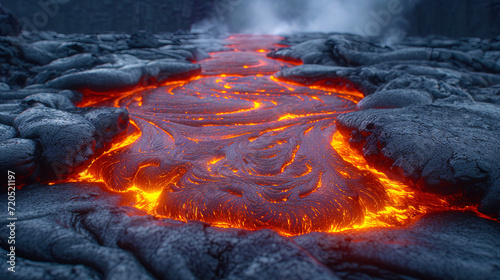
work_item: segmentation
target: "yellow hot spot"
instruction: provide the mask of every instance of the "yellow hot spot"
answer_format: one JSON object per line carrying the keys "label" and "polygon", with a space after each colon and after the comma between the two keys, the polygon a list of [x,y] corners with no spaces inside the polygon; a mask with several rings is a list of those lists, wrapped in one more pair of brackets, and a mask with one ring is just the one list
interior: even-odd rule
{"label": "yellow hot spot", "polygon": [[150,192],[145,191],[135,186],[133,186],[129,188],[124,192],[131,192],[135,193],[136,202],[135,203],[134,207],[143,210],[149,214],[154,214],[155,209],[158,204],[158,200],[162,192],[162,190],[158,191]]}

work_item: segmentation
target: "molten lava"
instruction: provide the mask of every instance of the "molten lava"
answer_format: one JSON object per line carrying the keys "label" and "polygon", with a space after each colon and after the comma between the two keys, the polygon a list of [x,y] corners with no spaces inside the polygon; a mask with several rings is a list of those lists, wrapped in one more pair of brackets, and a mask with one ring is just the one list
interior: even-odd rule
{"label": "molten lava", "polygon": [[203,68],[202,76],[181,82],[175,82],[153,89],[141,89],[113,96],[105,100],[99,97],[87,97],[83,104],[97,106],[119,106],[129,109],[132,121],[127,138],[93,161],[90,167],[75,180],[102,181],[112,190],[130,194],[132,205],[152,215],[185,221],[194,220],[204,221],[216,226],[250,229],[271,228],[287,236],[317,231],[329,232],[362,227],[400,225],[425,212],[449,207],[445,200],[434,195],[424,194],[389,178],[368,165],[362,157],[348,148],[348,144],[336,130],[335,121],[337,115],[353,110],[363,96],[347,83],[336,86],[317,85],[308,87],[281,82],[272,76],[275,72],[292,64],[267,58],[265,53],[276,45],[280,38],[271,36],[233,36],[228,39],[228,46],[236,50],[211,54],[212,58],[199,62]]}

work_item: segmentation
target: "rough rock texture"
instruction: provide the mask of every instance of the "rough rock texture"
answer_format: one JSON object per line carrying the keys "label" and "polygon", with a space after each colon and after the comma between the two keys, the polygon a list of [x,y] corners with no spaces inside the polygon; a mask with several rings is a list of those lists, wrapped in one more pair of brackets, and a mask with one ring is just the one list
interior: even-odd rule
{"label": "rough rock texture", "polygon": [[[17,215],[16,253],[17,257],[16,274],[7,272],[5,241],[9,233],[4,212],[0,219],[1,254],[0,275],[2,279],[495,279],[499,272],[500,244],[497,237],[500,233],[500,224],[461,212],[437,213],[423,218],[415,224],[401,229],[377,229],[369,231],[356,231],[333,234],[315,233],[292,238],[283,237],[270,230],[252,231],[214,228],[199,222],[184,223],[166,219],[158,220],[150,216],[141,216],[138,210],[125,206],[117,207],[126,202],[123,195],[108,193],[96,185],[73,184],[31,187],[18,192],[18,204],[32,206],[19,208]],[[6,194],[2,194],[0,199],[6,199]]]}
{"label": "rough rock texture", "polygon": [[27,97],[22,100],[21,105],[27,107],[31,107],[39,105],[56,109],[63,110],[69,110],[75,108],[74,104],[71,101],[67,96],[61,94],[47,93],[37,93]]}
{"label": "rough rock texture", "polygon": [[[466,192],[471,200],[481,202],[479,211],[496,217],[500,211],[499,166],[498,148],[500,107],[500,38],[486,39],[471,38],[449,39],[436,37],[418,38],[409,38],[390,46],[384,45],[376,38],[363,38],[355,35],[327,34],[311,40],[301,41],[292,37],[285,40],[301,42],[296,45],[270,52],[269,56],[293,61],[302,60],[304,65],[282,70],[275,75],[278,79],[303,84],[319,84],[334,89],[339,85],[361,91],[366,97],[357,104],[358,111],[339,116],[337,123],[345,135],[350,135],[353,145],[362,150],[367,160],[378,167],[391,170],[405,180],[413,182],[423,190],[443,193]],[[374,110],[372,109],[404,108],[391,110]]]}
{"label": "rough rock texture", "polygon": [[[337,120],[338,127],[343,134],[350,135],[350,143],[362,148],[364,156],[373,163],[400,175],[412,181],[422,190],[443,193],[451,193],[463,190],[472,194],[497,194],[498,182],[500,178],[500,158],[498,154],[500,147],[500,107],[493,105],[482,104],[456,106],[413,106],[402,109],[378,110],[369,110],[349,113],[339,116]],[[500,210],[500,197],[496,196],[494,200],[484,202],[479,209],[488,214],[498,214]]]}
{"label": "rough rock texture", "polygon": [[46,172],[58,173],[61,169],[68,168],[68,173],[88,160],[94,155],[96,144],[96,140],[94,137],[96,130],[92,124],[82,116],[44,107],[35,107],[25,111],[16,118],[14,122],[14,127],[20,132],[20,137],[30,139],[36,140],[41,144],[42,154],[41,164]]}
{"label": "rough rock texture", "polygon": [[18,184],[36,181],[44,181],[57,178],[61,179],[63,175],[68,174],[84,166],[93,157],[104,151],[116,137],[120,136],[126,129],[128,124],[128,114],[124,109],[112,108],[99,108],[77,109],[73,103],[81,100],[81,94],[67,90],[59,91],[47,88],[43,90],[24,90],[1,92],[4,104],[0,104],[0,129],[2,142],[0,146],[0,169],[2,173],[11,170],[18,174]]}
{"label": "rough rock texture", "polygon": [[[114,108],[79,108],[74,105],[82,99],[81,91],[105,94],[133,90],[141,86],[153,86],[177,79],[187,79],[200,74],[200,66],[194,63],[208,57],[207,52],[228,50],[220,41],[189,33],[169,34],[81,34],[63,35],[51,32],[38,32],[0,39],[0,172],[15,171],[17,185],[28,184],[16,192],[17,213],[16,274],[6,274],[7,227],[6,212],[0,212],[0,279],[359,279],[495,279],[500,272],[499,223],[466,213],[457,212],[433,213],[406,227],[345,232],[335,234],[317,233],[291,238],[283,237],[270,230],[252,231],[214,228],[199,222],[181,222],[155,219],[129,206],[132,194],[107,192],[102,185],[73,184],[39,185],[32,184],[40,181],[64,178],[64,174],[79,171],[96,155],[106,149],[127,128],[128,116],[126,110]],[[442,193],[460,193],[469,201],[480,203],[480,211],[495,216],[500,210],[499,134],[500,72],[500,39],[476,39],[410,38],[389,47],[376,40],[341,34],[302,34],[285,40],[296,46],[271,52],[271,57],[303,62],[307,64],[283,70],[274,75],[279,79],[299,83],[351,87],[364,93],[366,98],[357,104],[358,111],[339,116],[337,125],[343,133],[350,136],[353,146],[362,149],[369,162],[389,170],[426,191]],[[0,194],[1,201],[7,200],[6,194]]]}
{"label": "rough rock texture", "polygon": [[132,34],[130,39],[127,40],[127,44],[128,44],[130,48],[155,48],[159,47],[160,43],[159,43],[158,39],[155,38],[153,34],[150,33],[145,31],[143,31]]}
{"label": "rough rock texture", "polygon": [[[102,74],[115,83],[141,85],[146,85],[156,82],[160,83],[168,79],[175,79],[188,77],[199,74],[199,66],[186,62],[200,60],[209,56],[204,51],[193,44],[199,37],[192,34],[183,34],[177,35],[169,34],[155,35],[145,32],[131,34],[80,34],[64,35],[51,32],[42,32],[38,33],[24,33],[16,37],[0,37],[0,74],[0,82],[5,83],[12,89],[22,88],[28,85],[41,85],[55,79],[57,87],[66,89],[76,87],[74,80],[75,76],[89,82]],[[102,81],[95,81],[95,87],[105,89]],[[209,40],[210,44],[220,48],[221,44],[213,43],[217,40]]]}
{"label": "rough rock texture", "polygon": [[[0,144],[0,171],[4,174],[6,174],[8,170],[15,172],[19,179],[21,184],[23,179],[37,177],[40,175],[39,157],[39,148],[36,141],[29,139],[15,138],[13,137],[9,139],[3,140]],[[3,187],[2,192],[6,190]]]}
{"label": "rough rock texture", "polygon": [[[303,83],[313,83],[328,80],[336,83],[339,79],[344,79],[356,85],[357,89],[367,95],[379,93],[377,99],[381,99],[388,89],[408,89],[425,90],[432,94],[436,102],[440,99],[446,99],[450,103],[460,100],[465,101],[473,100],[498,104],[500,100],[498,95],[500,80],[500,42],[496,39],[465,39],[441,40],[430,38],[409,38],[392,46],[384,46],[376,39],[370,39],[352,35],[335,34],[322,39],[317,39],[306,41],[294,46],[273,51],[268,56],[294,61],[298,60],[303,61],[306,65],[284,70],[276,75],[281,79]],[[416,104],[422,104],[422,98],[417,98],[412,101],[405,97],[407,105]],[[389,92],[388,100],[394,92]]]}
{"label": "rough rock texture", "polygon": [[[15,37],[0,37],[0,123],[1,139],[6,140],[0,149],[8,151],[0,155],[1,171],[6,171],[11,161],[20,175],[18,179],[19,183],[25,183],[56,178],[61,180],[66,175],[81,169],[93,158],[109,147],[110,143],[126,130],[128,123],[128,115],[125,110],[112,108],[104,109],[79,109],[74,105],[82,100],[82,91],[102,94],[119,93],[147,86],[157,86],[169,81],[188,79],[201,73],[200,66],[194,62],[209,57],[207,53],[193,43],[202,38],[192,34],[169,34],[155,35],[145,32],[139,32],[131,35],[110,33],[100,34],[79,34],[65,35],[49,32],[25,33]],[[221,48],[221,44],[205,39],[209,47]]]}
{"label": "rough rock texture", "polygon": [[405,107],[411,105],[416,105],[431,104],[433,101],[433,96],[426,91],[420,90],[415,90],[398,89],[394,90],[390,90],[378,92],[375,93],[366,97],[356,105],[358,110],[362,110],[376,108],[380,109],[387,108],[398,108]]}
{"label": "rough rock texture", "polygon": [[108,92],[125,91],[133,89],[139,86],[143,86],[160,85],[168,80],[183,79],[202,73],[199,65],[183,62],[172,61],[171,59],[166,59],[145,63],[139,63],[118,67],[105,67],[64,75],[47,83],[49,87],[64,89],[85,90],[89,90],[93,92],[100,92],[104,93]]}

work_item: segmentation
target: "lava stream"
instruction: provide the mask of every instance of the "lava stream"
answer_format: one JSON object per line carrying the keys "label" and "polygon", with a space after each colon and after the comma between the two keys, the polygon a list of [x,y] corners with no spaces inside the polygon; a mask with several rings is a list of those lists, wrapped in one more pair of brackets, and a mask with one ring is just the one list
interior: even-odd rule
{"label": "lava stream", "polygon": [[307,87],[278,81],[272,74],[292,64],[267,58],[265,53],[272,48],[276,48],[280,38],[272,36],[239,36],[228,37],[228,44],[234,51],[211,53],[212,58],[201,62],[202,76],[152,89],[139,89],[103,100],[87,97],[84,105],[126,107],[130,112],[132,123],[129,127],[129,136],[93,162],[89,168],[73,180],[102,181],[111,190],[133,194],[131,204],[155,216],[183,220],[200,220],[216,226],[252,229],[271,228],[287,236],[317,231],[333,232],[351,228],[400,225],[410,221],[419,214],[448,207],[448,202],[437,196],[418,192],[401,183],[393,181],[367,164],[363,158],[349,149],[348,145],[336,130],[335,121],[337,115],[353,110],[362,95],[347,85],[330,88],[318,85]]}

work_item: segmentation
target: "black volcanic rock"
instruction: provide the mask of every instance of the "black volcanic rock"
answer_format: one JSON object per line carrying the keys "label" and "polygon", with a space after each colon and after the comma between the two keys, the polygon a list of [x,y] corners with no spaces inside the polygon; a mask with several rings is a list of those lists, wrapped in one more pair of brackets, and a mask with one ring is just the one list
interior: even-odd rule
{"label": "black volcanic rock", "polygon": [[384,45],[379,39],[347,34],[335,34],[329,36],[325,34],[324,39],[307,40],[296,45],[271,52],[268,56],[288,60],[299,60],[307,64],[317,64],[348,67],[359,66],[375,66],[389,62],[396,62],[400,64],[409,64],[414,65],[425,64],[430,62],[443,63],[475,71],[500,73],[499,55],[500,45],[496,39],[469,39],[455,40],[450,44],[440,43],[428,38],[407,39],[390,46]]}
{"label": "black volcanic rock", "polygon": [[334,234],[314,233],[294,238],[294,242],[309,252],[311,256],[327,266],[343,279],[495,279],[498,272],[499,250],[500,244],[495,236],[500,233],[499,224],[493,221],[478,218],[471,214],[455,212],[443,212],[425,216],[413,225],[404,228],[365,230]]}
{"label": "black volcanic rock", "polygon": [[305,64],[311,64],[332,65],[334,66],[338,64],[332,58],[333,54],[328,52],[328,48],[325,44],[326,40],[324,39],[316,39],[314,40],[308,40],[304,42],[300,43],[288,48],[283,48],[276,50],[271,51],[267,56],[273,58],[282,59],[290,61],[302,62]]}
{"label": "black volcanic rock", "polygon": [[71,100],[66,96],[61,94],[47,93],[37,93],[27,97],[22,100],[21,105],[28,107],[31,107],[39,105],[51,108],[62,110],[64,111],[72,109],[75,107]]}
{"label": "black volcanic rock", "polygon": [[411,105],[419,105],[432,104],[433,100],[433,96],[429,93],[425,91],[421,90],[412,90],[398,89],[396,90],[379,91],[373,94],[366,97],[357,104],[357,109],[362,110],[375,108],[379,109],[388,108],[398,108],[405,107]]}
{"label": "black volcanic rock", "polygon": [[90,159],[103,151],[105,144],[124,131],[125,131],[128,123],[128,114],[124,109],[112,108],[94,109],[83,116],[75,113],[66,112],[42,106],[38,106],[27,110],[20,114],[14,121],[14,126],[19,132],[20,137],[34,140],[40,143],[41,150],[40,166],[45,171],[43,180],[56,177],[61,178],[65,175],[70,174],[78,168],[86,164]]}
{"label": "black volcanic rock", "polygon": [[76,54],[72,56],[58,59],[53,61],[50,63],[39,68],[39,70],[43,71],[48,70],[52,70],[57,71],[61,73],[73,69],[89,69],[100,64],[105,63],[99,59],[95,54],[87,53],[83,53],[81,54]]}
{"label": "black volcanic rock", "polygon": [[[18,192],[17,200],[20,205],[32,205],[18,209],[16,244],[16,274],[7,274],[6,252],[1,248],[0,277],[11,279],[54,279],[54,272],[60,277],[100,279],[307,279],[494,279],[500,271],[497,264],[500,260],[500,245],[497,237],[500,233],[500,225],[492,221],[476,217],[468,213],[452,212],[437,213],[426,216],[416,223],[406,227],[387,229],[383,228],[339,233],[313,233],[301,236],[285,238],[270,230],[251,231],[215,228],[203,223],[191,221],[187,223],[141,215],[139,210],[122,205],[127,202],[123,194],[111,193],[96,185],[76,184],[63,184],[50,186],[28,187]],[[0,213],[0,244],[5,248],[8,233],[6,213]],[[0,194],[0,199],[6,199],[6,194]]]}
{"label": "black volcanic rock", "polygon": [[93,92],[112,92],[130,90],[138,86],[159,85],[167,80],[180,79],[185,79],[198,74],[201,72],[199,65],[186,62],[173,61],[169,59],[164,59],[146,63],[144,62],[135,63],[124,66],[110,67],[100,67],[85,71],[67,74],[48,82],[47,85],[54,88],[80,90],[89,90]]}
{"label": "black volcanic rock", "polygon": [[426,91],[433,96],[434,101],[452,103],[456,101],[468,101],[473,102],[478,94],[478,100],[486,100],[491,97],[492,103],[496,102],[494,98],[498,92],[496,86],[500,84],[500,76],[485,73],[463,72],[451,69],[442,69],[428,66],[402,65],[384,65],[379,68],[373,66],[365,67],[347,67],[316,65],[306,64],[282,70],[274,75],[280,79],[296,83],[311,85],[318,83],[333,87],[348,83],[366,96],[376,93],[382,94],[388,90],[401,90],[412,89]]}
{"label": "black volcanic rock", "polygon": [[[202,49],[203,45],[199,46],[198,44],[193,44],[191,40],[187,44],[179,45],[167,45],[160,48],[160,50],[167,52],[170,52],[183,53],[187,60],[194,62],[200,61],[201,60],[210,58],[206,50]],[[213,42],[209,41],[212,45],[217,46],[217,41]],[[191,53],[191,55],[187,54],[187,52]]]}
{"label": "black volcanic rock", "polygon": [[374,93],[379,87],[381,83],[380,79],[382,75],[390,74],[386,71],[381,71],[375,72],[368,68],[364,69],[350,67],[330,66],[306,64],[284,69],[274,75],[279,79],[285,81],[307,85],[314,85],[319,82],[327,86],[333,87],[337,85],[351,84],[356,89],[366,95]]}
{"label": "black volcanic rock", "polygon": [[[46,44],[37,44],[37,45],[29,43],[19,44],[19,47],[25,60],[31,63],[39,65],[45,65],[60,57],[58,57],[54,54],[47,48]],[[53,42],[56,44],[58,43]]]}
{"label": "black volcanic rock", "polygon": [[35,107],[25,111],[15,119],[14,125],[19,132],[21,137],[35,140],[41,143],[42,157],[41,164],[51,177],[61,174],[68,174],[91,158],[95,152],[96,141],[94,137],[95,133],[95,128],[91,123],[81,116],[45,107]]}
{"label": "black volcanic rock", "polygon": [[[9,138],[11,139],[2,140],[0,144],[0,172],[6,175],[8,171],[12,171],[16,173],[16,179],[19,184],[23,182],[27,178],[39,176],[39,166],[38,162],[39,158],[39,148],[36,141],[28,139],[16,138]],[[4,192],[3,187],[1,192]]]}
{"label": "black volcanic rock", "polygon": [[[52,32],[21,33],[18,37],[0,37],[0,82],[2,86],[0,93],[0,124],[7,126],[2,137],[12,139],[14,132],[10,127],[14,126],[20,131],[14,134],[20,139],[9,143],[8,147],[14,149],[17,142],[21,150],[27,142],[36,144],[36,152],[27,151],[28,154],[36,154],[32,161],[34,167],[43,169],[43,173],[25,172],[34,175],[27,179],[43,181],[76,171],[104,149],[109,148],[110,143],[127,128],[128,116],[126,110],[113,108],[99,109],[78,109],[74,104],[82,100],[82,94],[76,90],[86,90],[96,93],[107,94],[136,89],[136,87],[160,85],[167,81],[187,79],[201,72],[200,66],[191,62],[207,58],[207,54],[190,41],[198,37],[190,34],[173,35],[169,34],[155,35],[145,32],[140,32],[132,35],[124,34],[77,34],[65,35]],[[24,162],[25,155],[18,154],[20,162]],[[16,153],[7,155],[15,162]],[[24,177],[19,181],[24,182]],[[29,139],[26,143],[23,139]]]}
{"label": "black volcanic rock", "polygon": [[141,31],[139,32],[133,33],[129,39],[127,41],[129,47],[132,48],[156,48],[160,46],[160,44],[158,40],[154,35],[149,32],[145,31]]}
{"label": "black volcanic rock", "polygon": [[350,135],[350,142],[362,150],[364,155],[369,161],[414,183],[420,188],[427,191],[450,194],[459,191],[464,191],[470,194],[470,198],[487,193],[491,194],[487,203],[480,208],[484,212],[491,215],[498,215],[500,208],[500,196],[491,196],[498,193],[498,180],[500,176],[500,158],[498,154],[500,147],[500,110],[498,106],[486,104],[463,104],[450,106],[410,106],[402,109],[370,110],[349,113],[338,116],[337,123],[340,131],[345,135]]}
{"label": "black volcanic rock", "polygon": [[84,114],[85,119],[92,123],[96,130],[95,135],[97,136],[96,147],[98,149],[105,148],[105,144],[111,143],[114,138],[119,135],[127,129],[129,117],[128,118],[128,113],[125,109],[119,108],[101,108],[97,109],[93,109],[88,112]]}
{"label": "black volcanic rock", "polygon": [[15,138],[18,134],[17,130],[11,126],[0,124],[0,141],[4,141],[8,139]]}
{"label": "black volcanic rock", "polygon": [[[499,38],[485,39],[471,38],[451,39],[435,37],[417,38],[407,38],[390,46],[385,46],[375,38],[363,38],[353,35],[334,34],[321,36],[313,40],[303,41],[296,39],[300,44],[273,52],[269,56],[291,60],[303,59],[308,54],[318,57],[328,57],[329,60],[315,59],[307,61],[308,64],[282,70],[274,75],[280,80],[309,85],[318,84],[332,87],[349,85],[364,94],[365,98],[358,103],[357,109],[362,111],[341,115],[337,121],[340,129],[351,136],[351,143],[362,150],[368,161],[382,169],[389,169],[427,191],[450,193],[463,190],[471,201],[480,202],[480,211],[495,216],[499,214],[500,195],[498,175],[500,163],[497,157],[499,132],[499,107],[491,104],[500,104],[500,51]],[[402,108],[391,110],[367,110],[374,108]],[[293,37],[285,41],[294,41]]]}
{"label": "black volcanic rock", "polygon": [[[17,273],[7,274],[7,213],[0,211],[0,278],[7,279],[340,279],[495,279],[500,272],[499,224],[467,213],[455,212],[429,214],[410,226],[330,233],[314,233],[297,237],[283,237],[270,230],[250,231],[214,228],[204,223],[190,221],[186,223],[147,216],[141,211],[127,206],[133,193],[111,193],[103,185],[71,184],[37,186],[29,184],[64,177],[58,176],[81,170],[91,159],[109,147],[127,127],[128,115],[125,110],[114,108],[77,108],[72,104],[81,100],[82,94],[74,90],[90,90],[104,96],[142,86],[158,85],[173,79],[184,79],[200,74],[200,66],[192,63],[209,57],[205,52],[227,50],[221,41],[203,38],[194,34],[79,34],[63,35],[52,32],[22,33],[17,37],[0,37],[0,82],[5,83],[0,93],[0,171],[13,170],[17,173],[17,184],[27,184],[18,191]],[[338,126],[345,135],[350,134],[352,146],[362,149],[367,160],[382,169],[389,170],[424,190],[441,193],[460,193],[469,203],[480,203],[479,211],[494,216],[500,212],[499,113],[500,93],[500,39],[462,39],[408,38],[389,47],[376,40],[341,34],[302,34],[285,40],[298,45],[271,52],[271,57],[304,62],[308,64],[281,70],[275,76],[284,81],[330,86],[347,85],[360,91],[367,97],[358,104],[358,111],[339,116]],[[7,200],[6,194],[0,193],[0,199]],[[405,107],[400,109],[367,109]]]}
{"label": "black volcanic rock", "polygon": [[[390,46],[385,46],[375,38],[363,38],[355,35],[335,34],[333,35],[324,35],[323,39],[307,40],[291,47],[271,52],[268,56],[293,61],[300,60],[306,64],[279,72],[276,76],[285,81],[311,84],[318,82],[336,84],[340,81],[352,83],[356,88],[367,96],[376,93],[376,97],[370,97],[366,102],[377,103],[364,108],[399,107],[412,104],[428,104],[429,100],[425,93],[408,95],[403,90],[413,89],[430,93],[436,103],[453,103],[459,101],[478,101],[499,104],[498,96],[500,81],[500,45],[498,39],[475,39],[469,38],[450,40],[427,38],[409,38]],[[376,105],[390,100],[395,104],[382,106]],[[396,89],[400,91],[386,91]]]}

